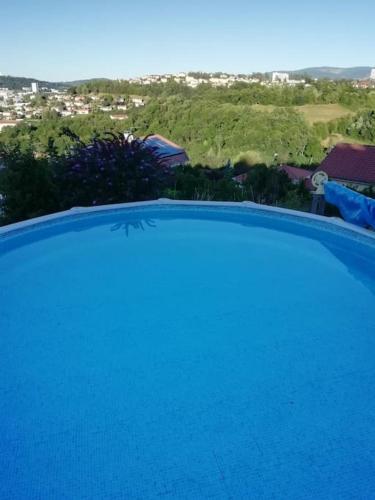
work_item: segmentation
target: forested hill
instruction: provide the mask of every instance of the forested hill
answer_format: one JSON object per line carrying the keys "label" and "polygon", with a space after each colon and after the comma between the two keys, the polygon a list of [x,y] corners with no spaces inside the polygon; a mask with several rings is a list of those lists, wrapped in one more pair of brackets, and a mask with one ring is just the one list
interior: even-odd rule
{"label": "forested hill", "polygon": [[375,105],[375,92],[371,89],[356,89],[347,81],[333,82],[323,81],[313,82],[308,86],[299,85],[295,86],[265,86],[258,84],[237,83],[230,88],[222,87],[216,88],[210,85],[203,84],[194,89],[181,83],[170,81],[164,84],[156,83],[145,85],[123,81],[106,80],[108,81],[95,81],[71,88],[70,92],[82,95],[101,94],[107,94],[118,96],[140,95],[151,98],[165,98],[178,96],[184,99],[188,98],[206,101],[214,101],[220,104],[226,103],[238,105],[253,105],[298,106],[310,104],[332,104],[337,103],[353,108],[355,111],[364,107],[374,109]]}
{"label": "forested hill", "polygon": [[24,87],[30,87],[32,82],[37,82],[40,87],[59,89],[69,88],[73,86],[82,85],[91,82],[99,81],[103,81],[106,79],[90,79],[73,81],[65,82],[51,82],[39,80],[34,78],[13,76],[7,75],[0,75],[0,88],[7,88],[13,90],[20,90]]}
{"label": "forested hill", "polygon": [[30,87],[32,82],[37,82],[40,87],[55,88],[62,88],[64,85],[61,83],[56,82],[56,83],[38,80],[33,78],[4,75],[0,75],[0,88],[3,87],[13,90],[20,90],[24,87]]}
{"label": "forested hill", "polygon": [[290,74],[306,75],[307,76],[314,79],[323,79],[338,80],[342,79],[353,80],[367,79],[370,77],[371,69],[373,69],[369,66],[363,66],[359,67],[344,68],[332,67],[312,67],[300,69],[299,70],[289,71]]}
{"label": "forested hill", "polygon": [[[272,165],[276,162],[311,167],[320,163],[329,148],[338,142],[354,142],[375,144],[375,93],[373,89],[355,88],[347,81],[332,82],[323,80],[308,85],[284,86],[265,86],[258,84],[239,83],[229,88],[221,87],[217,88],[204,84],[194,88],[172,81],[162,84],[139,85],[123,81],[113,81],[107,80],[87,83],[70,89],[66,99],[73,101],[78,94],[91,108],[91,113],[87,116],[60,117],[57,112],[46,108],[40,120],[25,120],[17,127],[7,127],[0,133],[0,149],[18,148],[22,150],[32,147],[33,151],[43,155],[55,150],[61,155],[69,147],[63,132],[67,127],[86,142],[93,137],[104,137],[106,132],[130,130],[140,137],[153,133],[161,134],[185,148],[193,165],[198,164],[219,167],[231,161],[237,163]],[[128,106],[125,120],[112,120],[102,107],[116,106],[118,102]],[[146,105],[138,107],[132,105],[134,96],[142,96]]]}

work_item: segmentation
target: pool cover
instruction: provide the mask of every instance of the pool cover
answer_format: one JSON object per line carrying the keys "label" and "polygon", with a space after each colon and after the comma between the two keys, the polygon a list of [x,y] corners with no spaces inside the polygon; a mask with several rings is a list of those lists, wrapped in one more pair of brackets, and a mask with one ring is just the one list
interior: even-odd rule
{"label": "pool cover", "polygon": [[325,183],[325,200],[339,208],[341,214],[345,221],[355,224],[362,227],[371,227],[375,230],[375,200],[358,193],[335,182],[330,181]]}

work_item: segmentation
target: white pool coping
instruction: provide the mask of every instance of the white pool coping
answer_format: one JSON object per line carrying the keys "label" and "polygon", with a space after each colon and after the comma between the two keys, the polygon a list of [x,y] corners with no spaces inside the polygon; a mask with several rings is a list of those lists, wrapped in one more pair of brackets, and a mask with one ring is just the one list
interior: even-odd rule
{"label": "white pool coping", "polygon": [[30,229],[34,226],[48,222],[51,222],[81,214],[86,214],[104,212],[108,211],[146,207],[169,206],[186,206],[226,208],[225,207],[256,209],[257,212],[263,212],[269,214],[288,215],[301,221],[305,220],[309,220],[323,223],[333,227],[340,228],[371,239],[375,242],[375,232],[362,228],[335,217],[328,217],[300,211],[277,207],[259,204],[250,201],[238,202],[206,201],[176,200],[164,198],[148,201],[103,205],[88,207],[73,207],[72,209],[30,219],[0,227],[0,237],[24,229]]}

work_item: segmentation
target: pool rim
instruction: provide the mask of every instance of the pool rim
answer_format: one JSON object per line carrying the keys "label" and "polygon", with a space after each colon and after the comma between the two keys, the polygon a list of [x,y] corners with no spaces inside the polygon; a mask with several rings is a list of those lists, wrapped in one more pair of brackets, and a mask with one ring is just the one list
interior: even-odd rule
{"label": "pool rim", "polygon": [[280,217],[284,217],[299,224],[304,223],[308,226],[310,222],[319,223],[320,229],[331,231],[337,229],[348,236],[359,237],[363,243],[367,242],[370,246],[375,245],[375,233],[367,229],[354,225],[336,217],[330,217],[279,207],[264,205],[249,201],[237,202],[186,200],[176,200],[165,198],[160,198],[154,200],[102,205],[87,207],[72,207],[71,209],[29,219],[0,227],[0,241],[5,239],[18,236],[29,231],[36,230],[55,223],[74,221],[77,216],[101,214],[143,208],[155,209],[173,207],[187,210],[191,207],[200,208],[214,208],[219,209],[231,208],[240,209],[244,213],[248,212],[255,214]]}

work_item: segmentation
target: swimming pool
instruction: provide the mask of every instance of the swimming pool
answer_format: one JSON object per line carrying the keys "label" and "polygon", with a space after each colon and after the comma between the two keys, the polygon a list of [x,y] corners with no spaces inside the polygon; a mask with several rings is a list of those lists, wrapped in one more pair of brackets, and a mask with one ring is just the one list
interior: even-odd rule
{"label": "swimming pool", "polygon": [[241,204],[193,204],[157,202],[143,205],[71,213],[15,226],[0,233],[0,499],[180,498],[257,499],[373,499],[375,485],[375,238],[347,225]]}

